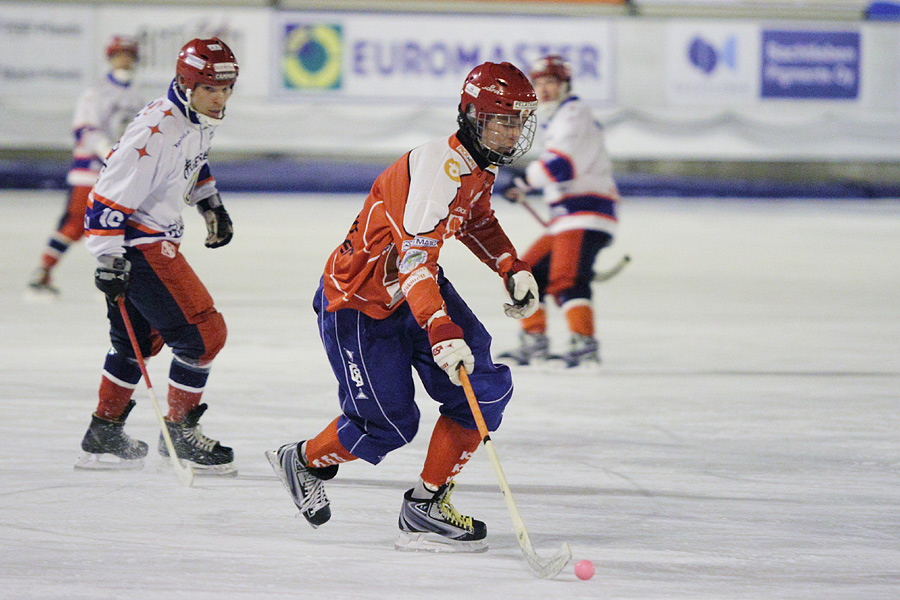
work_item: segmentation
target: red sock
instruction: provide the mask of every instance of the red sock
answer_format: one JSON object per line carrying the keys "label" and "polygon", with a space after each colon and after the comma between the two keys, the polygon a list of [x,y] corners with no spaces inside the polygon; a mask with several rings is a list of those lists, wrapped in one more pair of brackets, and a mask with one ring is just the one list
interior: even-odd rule
{"label": "red sock", "polygon": [[105,377],[102,377],[98,395],[99,399],[96,414],[100,417],[107,420],[118,420],[132,396],[133,388],[124,387],[117,384]]}
{"label": "red sock", "polygon": [[167,418],[170,422],[180,422],[189,411],[199,405],[202,397],[202,392],[193,392],[180,389],[175,387],[170,384],[168,392],[168,404],[169,408]]}
{"label": "red sock", "polygon": [[433,431],[421,478],[428,485],[437,488],[446,483],[460,471],[472,456],[481,441],[481,437],[478,431],[466,429],[448,417],[441,415],[438,420]]}
{"label": "red sock", "polygon": [[544,334],[546,331],[546,314],[544,308],[538,308],[538,310],[530,316],[522,319],[520,323],[524,331],[531,333]]}
{"label": "red sock", "polygon": [[344,448],[338,437],[337,428],[337,418],[315,437],[307,441],[305,451],[306,463],[315,468],[320,468],[358,459]]}
{"label": "red sock", "polygon": [[574,333],[589,337],[593,337],[594,333],[594,322],[592,309],[589,304],[575,304],[565,307],[565,317],[570,331]]}

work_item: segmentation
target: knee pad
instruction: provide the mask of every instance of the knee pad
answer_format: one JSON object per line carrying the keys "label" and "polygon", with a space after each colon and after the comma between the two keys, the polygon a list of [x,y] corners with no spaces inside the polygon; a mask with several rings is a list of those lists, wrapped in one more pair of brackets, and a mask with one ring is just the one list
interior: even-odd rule
{"label": "knee pad", "polygon": [[204,353],[199,357],[198,364],[202,365],[210,363],[224,346],[227,336],[227,328],[223,317],[220,312],[214,311],[210,317],[197,324],[199,330],[204,344]]}

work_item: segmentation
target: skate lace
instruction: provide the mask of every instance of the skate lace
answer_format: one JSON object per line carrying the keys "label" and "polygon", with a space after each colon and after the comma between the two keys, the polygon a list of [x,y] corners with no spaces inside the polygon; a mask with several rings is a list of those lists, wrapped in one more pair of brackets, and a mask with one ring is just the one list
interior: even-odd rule
{"label": "skate lace", "polygon": [[301,484],[304,492],[300,507],[301,511],[315,513],[329,504],[321,479],[320,479],[305,469],[297,468],[297,474],[301,480]]}
{"label": "skate lace", "polygon": [[185,436],[185,439],[195,446],[207,452],[211,452],[218,442],[203,435],[201,428],[199,425],[191,428],[187,428],[187,432]]}
{"label": "skate lace", "polygon": [[449,498],[455,486],[455,482],[449,482],[445,493],[440,497],[435,499],[440,513],[445,520],[457,527],[463,528],[469,531],[473,530],[472,517],[461,515],[455,507],[450,503]]}

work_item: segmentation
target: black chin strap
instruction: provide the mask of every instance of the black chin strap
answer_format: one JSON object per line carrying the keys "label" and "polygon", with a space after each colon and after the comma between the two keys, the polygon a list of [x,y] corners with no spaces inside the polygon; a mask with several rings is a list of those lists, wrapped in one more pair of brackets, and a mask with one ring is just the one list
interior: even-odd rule
{"label": "black chin strap", "polygon": [[460,112],[457,118],[459,129],[457,136],[462,144],[473,157],[480,169],[484,170],[493,165],[493,162],[489,161],[485,153],[485,149],[477,142],[474,127],[464,114]]}

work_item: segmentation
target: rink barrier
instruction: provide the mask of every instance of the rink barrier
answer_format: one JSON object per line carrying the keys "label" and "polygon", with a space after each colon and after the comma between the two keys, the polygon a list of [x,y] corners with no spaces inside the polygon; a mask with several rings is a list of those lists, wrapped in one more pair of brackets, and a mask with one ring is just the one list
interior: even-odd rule
{"label": "rink barrier", "polygon": [[[869,199],[900,198],[900,184],[834,180],[829,181],[793,182],[758,179],[745,179],[629,173],[622,173],[615,177],[622,197],[708,197],[768,199],[799,198]],[[326,161],[299,161],[287,158],[215,161],[211,167],[221,192],[322,193],[366,193],[386,165],[369,163]],[[0,189],[64,190],[67,164],[54,161],[0,160]],[[508,170],[501,170],[495,185],[495,194],[500,194],[511,185],[512,176]]]}

